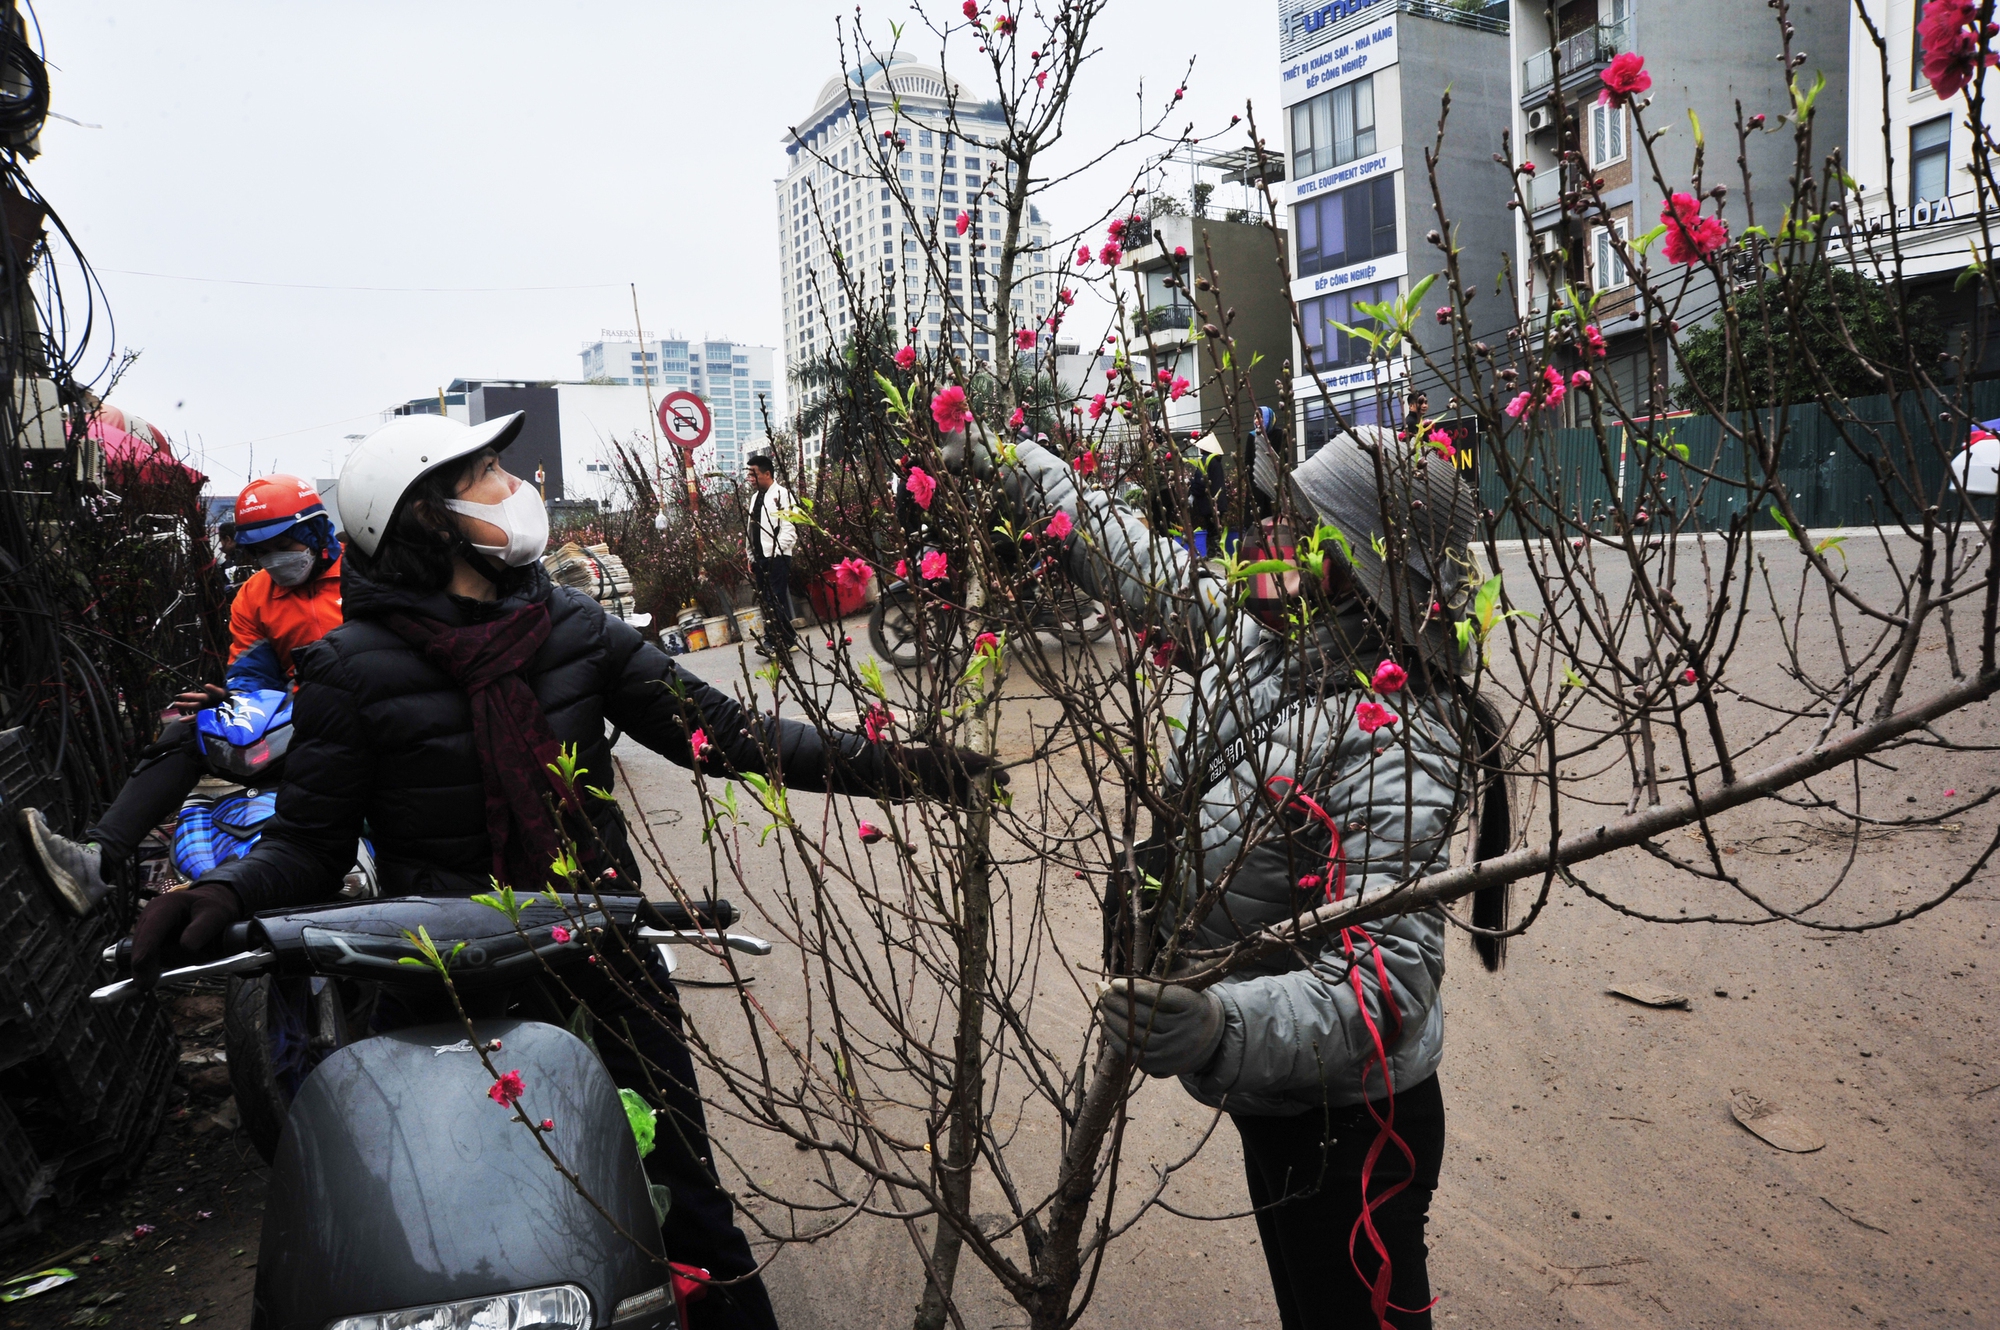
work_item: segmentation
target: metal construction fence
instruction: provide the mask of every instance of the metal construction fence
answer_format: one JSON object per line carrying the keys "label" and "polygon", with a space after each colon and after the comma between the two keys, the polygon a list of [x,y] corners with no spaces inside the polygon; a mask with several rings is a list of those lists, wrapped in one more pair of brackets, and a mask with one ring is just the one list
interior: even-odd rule
{"label": "metal construction fence", "polygon": [[[1715,417],[1691,414],[1657,418],[1636,428],[1612,427],[1603,449],[1591,428],[1545,430],[1529,445],[1520,431],[1511,431],[1500,442],[1529,491],[1525,506],[1553,526],[1557,515],[1585,522],[1620,508],[1630,515],[1650,506],[1668,509],[1648,516],[1653,529],[1728,531],[1747,516],[1751,529],[1776,529],[1759,464]],[[1893,407],[1888,396],[1852,399],[1837,413],[1812,404],[1759,413],[1767,436],[1781,438],[1778,478],[1809,528],[1886,525],[1915,520],[1925,507],[1957,502],[1946,478],[1948,459],[1966,443],[1965,411],[1976,421],[2000,415],[2000,380],[1970,384],[1962,398],[1946,399],[1934,393],[1902,393]],[[1481,505],[1502,514],[1497,536],[1505,540],[1531,534],[1508,507],[1506,475],[1490,444],[1479,451]]]}

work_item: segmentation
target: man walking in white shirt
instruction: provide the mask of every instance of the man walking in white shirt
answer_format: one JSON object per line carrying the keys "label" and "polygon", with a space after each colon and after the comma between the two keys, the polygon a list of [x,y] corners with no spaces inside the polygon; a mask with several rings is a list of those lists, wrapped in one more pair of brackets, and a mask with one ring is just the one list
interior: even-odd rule
{"label": "man walking in white shirt", "polygon": [[764,639],[757,648],[759,655],[788,654],[797,641],[789,586],[791,558],[797,539],[797,526],[787,518],[797,503],[790,489],[775,480],[772,456],[757,452],[748,459],[748,474],[756,492],[751,505],[748,526],[748,551],[763,607]]}

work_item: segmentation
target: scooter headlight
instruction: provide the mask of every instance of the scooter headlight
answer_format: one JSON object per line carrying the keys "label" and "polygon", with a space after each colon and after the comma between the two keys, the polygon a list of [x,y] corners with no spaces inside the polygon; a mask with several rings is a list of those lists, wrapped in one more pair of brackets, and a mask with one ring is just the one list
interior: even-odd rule
{"label": "scooter headlight", "polygon": [[445,1304],[347,1317],[330,1323],[326,1330],[589,1330],[592,1323],[591,1303],[584,1290],[572,1284],[494,1295]]}

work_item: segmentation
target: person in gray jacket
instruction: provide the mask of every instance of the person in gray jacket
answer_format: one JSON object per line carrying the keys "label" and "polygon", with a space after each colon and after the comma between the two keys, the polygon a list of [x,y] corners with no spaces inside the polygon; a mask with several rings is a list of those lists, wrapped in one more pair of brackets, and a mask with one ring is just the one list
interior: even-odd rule
{"label": "person in gray jacket", "polygon": [[[1506,846],[1505,783],[1479,774],[1498,744],[1497,717],[1471,690],[1459,627],[1481,582],[1474,552],[1474,498],[1442,457],[1427,456],[1385,429],[1367,427],[1335,438],[1289,475],[1289,508],[1307,539],[1288,543],[1281,518],[1264,526],[1258,559],[1294,558],[1305,574],[1264,573],[1233,589],[1115,497],[1083,484],[1059,455],[1027,442],[994,461],[1002,484],[1029,522],[1068,513],[1067,570],[1085,592],[1115,606],[1128,625],[1167,633],[1197,677],[1182,704],[1180,748],[1168,763],[1168,789],[1186,811],[1183,827],[1164,829],[1157,935],[1165,975],[1180,952],[1220,949],[1331,900],[1377,897],[1447,865],[1453,831],[1479,795],[1481,858]],[[1242,1138],[1248,1182],[1284,1328],[1431,1325],[1424,1230],[1444,1148],[1443,1106],[1436,1073],[1443,1051],[1444,911],[1430,907],[1349,929],[1311,949],[1242,968],[1203,989],[1149,978],[1116,978],[1098,1001],[1105,1038],[1149,1076],[1177,1076],[1196,1100],[1228,1111]],[[1504,888],[1475,900],[1476,941],[1489,968],[1498,968],[1506,908]]]}

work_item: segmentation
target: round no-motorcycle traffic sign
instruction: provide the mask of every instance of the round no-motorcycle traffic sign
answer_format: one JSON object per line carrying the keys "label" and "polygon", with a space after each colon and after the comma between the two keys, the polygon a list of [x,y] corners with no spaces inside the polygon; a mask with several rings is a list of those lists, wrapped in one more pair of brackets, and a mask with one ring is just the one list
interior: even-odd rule
{"label": "round no-motorcycle traffic sign", "polygon": [[706,402],[696,393],[682,389],[668,394],[660,403],[657,413],[660,423],[672,442],[691,453],[709,438],[712,427],[712,417]]}

